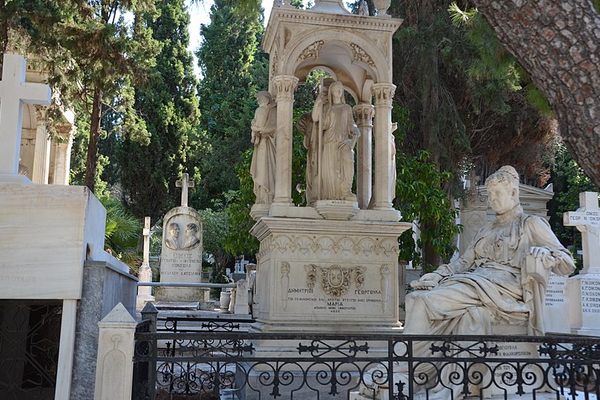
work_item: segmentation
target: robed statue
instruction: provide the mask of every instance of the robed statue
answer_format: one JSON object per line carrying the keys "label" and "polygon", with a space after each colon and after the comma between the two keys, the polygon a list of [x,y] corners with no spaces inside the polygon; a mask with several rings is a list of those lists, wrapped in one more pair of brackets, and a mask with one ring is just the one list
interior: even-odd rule
{"label": "robed statue", "polygon": [[261,91],[256,94],[258,105],[251,126],[252,131],[251,136],[251,141],[254,146],[254,150],[251,163],[251,174],[254,184],[254,193],[256,197],[255,204],[270,204],[274,198],[275,178],[275,142],[276,120],[276,105],[270,93],[266,91]]}
{"label": "robed statue", "polygon": [[343,83],[335,80],[328,85],[326,81],[321,83],[319,93],[316,99],[312,112],[303,116],[300,122],[300,127],[304,134],[304,145],[307,150],[306,185],[306,196],[307,204],[311,205],[318,200],[337,200],[356,201],[356,197],[352,192],[352,185],[354,174],[354,147],[360,134],[359,130],[354,120],[351,106],[345,103]]}

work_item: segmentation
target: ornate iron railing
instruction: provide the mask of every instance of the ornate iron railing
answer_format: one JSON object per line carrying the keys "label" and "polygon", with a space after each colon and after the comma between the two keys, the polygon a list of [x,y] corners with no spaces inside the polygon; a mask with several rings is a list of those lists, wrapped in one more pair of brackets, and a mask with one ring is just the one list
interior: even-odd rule
{"label": "ornate iron railing", "polygon": [[458,399],[466,396],[483,399],[493,395],[506,399],[516,395],[524,399],[536,399],[548,393],[554,398],[587,399],[600,398],[600,338],[556,336],[534,337],[484,336],[346,335],[316,333],[282,334],[222,332],[184,333],[149,333],[137,332],[135,362],[155,365],[154,375],[145,391],[134,393],[134,399],[236,398],[243,399],[350,399],[350,393],[360,391],[365,398],[412,399]]}

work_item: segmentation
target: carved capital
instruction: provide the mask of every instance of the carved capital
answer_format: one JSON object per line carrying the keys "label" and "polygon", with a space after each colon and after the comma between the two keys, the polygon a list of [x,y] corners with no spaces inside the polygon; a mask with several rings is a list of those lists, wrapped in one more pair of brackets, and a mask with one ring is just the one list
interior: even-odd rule
{"label": "carved capital", "polygon": [[374,114],[374,106],[370,104],[365,103],[361,103],[353,107],[353,109],[357,125],[360,126],[372,126],[372,121]]}
{"label": "carved capital", "polygon": [[292,101],[294,96],[294,92],[297,86],[299,79],[294,76],[288,75],[278,75],[273,78],[273,82],[276,90],[276,96],[277,102],[283,100]]}
{"label": "carved capital", "polygon": [[396,86],[390,83],[378,83],[373,85],[373,93],[375,100],[375,106],[387,106],[391,107],[393,97],[395,92]]}

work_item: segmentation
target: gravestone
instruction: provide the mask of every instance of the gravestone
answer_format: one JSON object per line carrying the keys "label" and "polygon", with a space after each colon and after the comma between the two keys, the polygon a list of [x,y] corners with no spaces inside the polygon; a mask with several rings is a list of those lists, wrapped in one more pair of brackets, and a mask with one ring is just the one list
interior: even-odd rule
{"label": "gravestone", "polygon": [[569,312],[566,289],[568,278],[551,273],[549,279],[548,284],[546,288],[544,306],[544,317],[545,331],[551,333],[570,333],[570,327],[568,323],[565,323],[565,317]]}
{"label": "gravestone", "polygon": [[[177,182],[177,186],[182,188],[181,206],[173,208],[164,216],[160,272],[160,282],[171,283],[202,283],[202,256],[203,252],[202,237],[202,223],[199,213],[188,205],[188,188],[193,187],[193,182],[189,182],[189,177],[187,173]],[[154,293],[158,300],[164,302],[193,302],[204,301],[206,289],[186,287],[162,287]]]}
{"label": "gravestone", "polygon": [[578,334],[600,336],[600,210],[598,204],[598,192],[584,192],[579,195],[580,207],[576,212],[567,212],[563,214],[563,225],[568,226],[575,226],[582,233],[583,268],[578,275],[568,279],[567,288],[567,293],[569,312],[571,319],[571,331]]}

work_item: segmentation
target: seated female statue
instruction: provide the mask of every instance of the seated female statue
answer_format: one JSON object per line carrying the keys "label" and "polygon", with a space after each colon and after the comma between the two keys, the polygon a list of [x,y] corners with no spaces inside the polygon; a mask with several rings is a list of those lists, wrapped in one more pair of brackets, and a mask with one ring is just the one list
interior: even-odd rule
{"label": "seated female statue", "polygon": [[[410,285],[417,290],[409,294],[406,299],[407,318],[404,333],[451,334],[492,334],[492,321],[501,321],[511,324],[528,321],[528,334],[538,335],[543,333],[542,308],[544,291],[550,271],[560,275],[568,275],[574,271],[574,263],[571,256],[554,235],[547,221],[543,218],[524,214],[519,202],[519,176],[512,166],[504,166],[486,180],[489,205],[496,214],[495,220],[485,225],[476,235],[465,253],[455,261],[441,266],[434,272],[426,274]],[[526,256],[532,256],[535,265],[527,269]]]}

